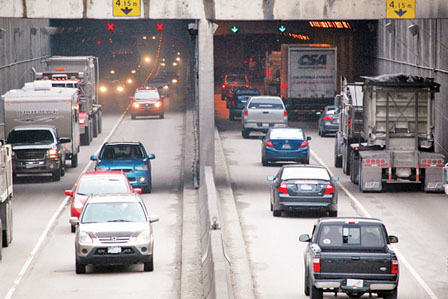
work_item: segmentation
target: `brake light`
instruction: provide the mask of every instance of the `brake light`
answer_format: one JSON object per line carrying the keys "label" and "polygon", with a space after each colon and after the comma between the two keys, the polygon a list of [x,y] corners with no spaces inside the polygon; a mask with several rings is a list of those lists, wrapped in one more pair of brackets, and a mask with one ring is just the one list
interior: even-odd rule
{"label": "brake light", "polygon": [[304,140],[303,140],[299,148],[304,148],[308,147],[308,141]]}
{"label": "brake light", "polygon": [[397,258],[392,258],[391,263],[391,274],[398,274],[399,270],[399,267]]}
{"label": "brake light", "polygon": [[286,182],[282,182],[278,188],[278,191],[279,193],[288,194],[287,186]]}
{"label": "brake light", "polygon": [[284,117],[287,117],[288,115],[288,113],[285,109],[284,113]]}
{"label": "brake light", "polygon": [[224,89],[226,86],[226,84],[222,84],[222,86],[220,86]]}
{"label": "brake light", "polygon": [[313,272],[316,273],[320,273],[321,271],[321,265],[320,261],[321,262],[320,258],[313,258]]}
{"label": "brake light", "polygon": [[332,194],[336,191],[335,190],[332,184],[328,183],[327,184],[324,195],[327,195]]}
{"label": "brake light", "polygon": [[244,110],[244,116],[248,116],[248,110]]}
{"label": "brake light", "polygon": [[248,88],[250,87],[249,84],[246,84],[245,87]]}
{"label": "brake light", "polygon": [[332,116],[325,116],[322,118],[326,121],[330,121],[334,119]]}
{"label": "brake light", "polygon": [[274,148],[274,147],[271,140],[267,140],[265,143],[265,146],[270,148]]}
{"label": "brake light", "polygon": [[231,94],[228,95],[229,98],[233,98],[233,95]]}

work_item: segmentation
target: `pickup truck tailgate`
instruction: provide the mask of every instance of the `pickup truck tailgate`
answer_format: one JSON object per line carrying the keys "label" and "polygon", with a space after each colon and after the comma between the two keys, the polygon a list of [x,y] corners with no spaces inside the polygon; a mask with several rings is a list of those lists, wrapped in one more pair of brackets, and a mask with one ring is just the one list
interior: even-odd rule
{"label": "pickup truck tailgate", "polygon": [[387,278],[387,274],[391,274],[391,257],[389,253],[373,252],[353,252],[349,253],[343,252],[321,252],[321,278],[341,277],[364,278],[373,278],[378,276],[378,279],[383,279]]}
{"label": "pickup truck tailgate", "polygon": [[248,109],[248,113],[247,120],[249,122],[258,122],[262,123],[283,122],[284,120],[284,111],[281,109]]}

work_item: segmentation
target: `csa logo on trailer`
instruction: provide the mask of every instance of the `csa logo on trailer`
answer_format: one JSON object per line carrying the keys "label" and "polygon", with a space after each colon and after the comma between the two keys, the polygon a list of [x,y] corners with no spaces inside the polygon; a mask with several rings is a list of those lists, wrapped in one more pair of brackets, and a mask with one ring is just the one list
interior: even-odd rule
{"label": "csa logo on trailer", "polygon": [[299,58],[298,63],[301,66],[320,66],[318,65],[326,66],[327,62],[327,55],[312,54],[310,55],[303,55]]}

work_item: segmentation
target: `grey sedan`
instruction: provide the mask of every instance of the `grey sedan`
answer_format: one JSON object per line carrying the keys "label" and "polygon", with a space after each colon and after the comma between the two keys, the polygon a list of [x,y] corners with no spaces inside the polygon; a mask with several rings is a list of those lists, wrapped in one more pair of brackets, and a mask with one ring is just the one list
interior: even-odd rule
{"label": "grey sedan", "polygon": [[131,193],[129,194],[102,194],[92,195],[87,201],[79,220],[76,217],[70,218],[71,224],[77,226],[75,241],[75,253],[76,273],[81,274],[86,272],[86,265],[90,264],[97,265],[116,265],[144,263],[144,271],[153,271],[154,267],[153,251],[154,243],[153,234],[151,224],[159,220],[159,216],[149,216],[143,202],[140,198],[138,194]]}

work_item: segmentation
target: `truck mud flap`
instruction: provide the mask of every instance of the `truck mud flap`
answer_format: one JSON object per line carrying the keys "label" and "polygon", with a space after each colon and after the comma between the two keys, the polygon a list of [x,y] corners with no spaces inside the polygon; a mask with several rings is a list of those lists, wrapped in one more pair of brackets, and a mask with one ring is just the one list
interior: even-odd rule
{"label": "truck mud flap", "polygon": [[362,163],[359,163],[359,188],[361,192],[381,192],[382,190],[382,168],[378,167],[372,167],[366,166],[364,167]]}

